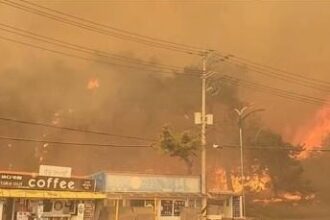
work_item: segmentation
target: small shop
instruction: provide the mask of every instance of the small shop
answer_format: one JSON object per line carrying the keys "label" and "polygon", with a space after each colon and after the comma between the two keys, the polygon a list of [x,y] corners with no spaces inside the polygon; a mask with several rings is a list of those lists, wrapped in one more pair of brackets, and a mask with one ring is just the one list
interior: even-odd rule
{"label": "small shop", "polygon": [[208,217],[209,220],[217,220],[222,219],[220,220],[233,219],[243,219],[242,202],[242,197],[240,193],[236,193],[229,191],[223,191],[221,192],[209,192],[208,195],[208,205],[207,209]]}
{"label": "small shop", "polygon": [[43,176],[34,174],[1,172],[0,175],[0,220],[27,220],[34,219],[53,220],[57,219],[68,220],[90,220],[97,219],[95,215],[97,212],[98,204],[105,198],[104,194],[95,191],[95,180],[83,178],[75,178],[47,176]]}
{"label": "small shop", "polygon": [[188,176],[184,177],[180,176],[151,175],[137,174],[113,173],[100,172],[92,176],[96,181],[97,190],[101,191],[106,193],[107,197],[104,208],[100,215],[100,220],[128,220],[132,219],[151,220],[181,220],[183,215],[191,216],[190,220],[194,220],[196,215],[199,210],[201,200],[200,187],[200,180],[198,176]]}
{"label": "small shop", "polygon": [[[111,173],[101,172],[92,176],[96,181],[96,186],[98,190],[106,193],[107,199],[105,200],[104,207],[100,214],[100,220],[179,220],[198,220],[201,215],[201,205],[202,197],[200,185],[200,176],[183,176],[161,175],[130,174],[120,173]],[[209,201],[213,204],[208,209],[212,215],[210,215],[210,219],[235,219],[240,213],[233,212],[237,199],[241,196],[229,193],[213,193],[209,195],[204,195],[209,197]]]}

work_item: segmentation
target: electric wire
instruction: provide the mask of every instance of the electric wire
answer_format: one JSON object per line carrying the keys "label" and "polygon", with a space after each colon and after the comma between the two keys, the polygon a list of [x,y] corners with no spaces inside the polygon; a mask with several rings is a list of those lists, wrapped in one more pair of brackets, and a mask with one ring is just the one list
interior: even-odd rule
{"label": "electric wire", "polygon": [[196,52],[191,50],[185,49],[170,45],[166,45],[155,42],[151,42],[147,40],[121,34],[122,33],[117,33],[109,30],[96,27],[89,24],[89,25],[71,19],[71,20],[62,16],[51,14],[47,12],[34,8],[24,5],[8,0],[2,0],[0,3],[28,12],[52,19],[63,23],[72,25],[80,28],[99,33],[105,35],[118,38],[124,40],[132,41],[149,46],[161,48],[177,52],[188,54],[199,55],[199,56],[204,54],[204,52]]}
{"label": "electric wire", "polygon": [[[311,99],[307,97],[308,98],[304,97],[294,97],[293,98],[297,99],[298,98],[299,100],[306,101],[310,101],[308,102],[312,101],[312,102],[316,100],[312,100]],[[279,96],[283,96],[283,94],[276,94]],[[315,101],[319,103],[321,103],[319,101],[321,100],[317,100]],[[269,87],[268,89],[270,89]],[[272,89],[274,89],[273,87]],[[292,96],[290,97],[292,98]],[[321,101],[323,101],[322,99]],[[278,93],[278,90],[277,91]]]}
{"label": "electric wire", "polygon": [[313,81],[313,82],[326,85],[326,86],[330,86],[330,82],[325,81],[317,79],[303,75],[291,72],[277,68],[267,65],[258,63],[242,57],[236,55],[230,54],[226,56],[232,58],[230,59],[235,59],[240,61],[243,64],[249,64],[260,68],[274,70],[272,71],[280,72],[286,75],[289,75],[297,77],[301,77],[307,80]]}
{"label": "electric wire", "polygon": [[123,145],[108,143],[95,143],[75,142],[69,142],[61,141],[43,140],[39,139],[23,138],[16,137],[0,136],[0,139],[5,140],[17,141],[24,142],[28,142],[50,144],[67,145],[86,146],[104,147],[121,148],[151,148],[154,146],[150,145]]}
{"label": "electric wire", "polygon": [[[181,67],[169,65],[160,64],[144,62],[139,60],[115,54],[100,50],[94,49],[84,46],[79,45],[64,41],[52,38],[42,35],[27,31],[11,26],[6,24],[0,23],[0,30],[13,34],[47,43],[53,45],[63,47],[67,49],[75,50],[81,52],[97,56],[104,58],[110,58],[118,60],[122,62],[128,62],[148,67],[153,68],[157,68],[177,72],[181,71],[183,68]],[[188,71],[197,73],[197,70],[185,69]]]}
{"label": "electric wire", "polygon": [[[53,13],[83,22],[88,23],[92,25],[109,29],[123,34],[127,34],[131,37],[139,37],[144,39],[153,43],[165,43],[173,45],[182,47],[188,49],[199,51],[200,55],[204,55],[210,52],[216,50],[202,48],[185,44],[175,43],[177,42],[168,41],[135,33],[107,25],[102,24],[83,18],[79,17],[43,6],[29,1],[23,0],[18,0],[25,3],[43,10],[49,11]],[[258,68],[255,72],[264,74],[260,68],[263,68],[263,71],[267,70],[278,71],[276,72],[268,72],[267,75],[274,76],[283,80],[287,80],[287,78],[282,77],[289,77],[289,81],[294,84],[295,80],[293,77],[301,77],[299,84],[306,87],[311,87],[308,83],[318,83],[318,85],[312,85],[313,89],[318,89],[329,92],[330,87],[326,85],[330,85],[330,82],[323,81],[293,73],[269,66],[260,64],[238,56],[231,54],[225,56],[226,58],[230,57],[236,59],[241,60],[240,62],[244,61],[244,65],[249,65],[250,68]],[[6,3],[13,7],[17,7],[23,10],[23,9],[27,10],[32,13],[36,13],[42,15],[39,13],[45,13],[49,16],[55,16],[40,10],[16,3],[9,0],[5,0],[1,3]],[[216,51],[218,55],[223,57],[220,51]],[[278,74],[279,71],[283,74]],[[239,62],[238,60],[234,62]],[[61,17],[59,18],[66,19]]]}
{"label": "electric wire", "polygon": [[98,59],[90,58],[74,54],[61,51],[40,46],[33,44],[27,42],[21,41],[3,36],[0,35],[0,39],[1,39],[14,43],[34,48],[42,50],[49,52],[67,56],[68,57],[79,59],[87,61],[91,61],[99,63],[111,65],[120,67],[129,68],[147,71],[148,72],[156,72],[160,74],[167,74],[174,75],[199,77],[198,75],[194,74],[185,73],[181,73],[169,71],[153,69],[147,69],[140,66],[138,66],[123,64]]}
{"label": "electric wire", "polygon": [[286,98],[293,100],[311,104],[319,104],[317,105],[324,104],[329,104],[327,100],[315,97],[305,95],[286,90],[281,89],[273,87],[258,83],[253,82],[239,78],[236,78],[231,76],[223,75],[223,79],[233,85],[238,85],[255,90],[257,90],[281,97]]}
{"label": "electric wire", "polygon": [[[6,40],[15,43],[43,50],[50,52],[75,58],[84,60],[97,62],[100,63],[114,65],[129,68],[139,69],[138,67],[115,63],[96,59],[88,58],[73,54],[47,48],[16,40],[5,37],[4,37],[0,35],[0,39]],[[285,98],[288,98],[292,100],[299,101],[310,104],[325,104],[324,100],[316,99],[299,95],[289,95],[293,93],[292,92],[285,90],[281,90],[281,93],[277,93],[279,89],[270,87],[267,88],[267,93]],[[262,91],[266,91],[264,85],[261,89],[259,84],[258,87],[249,85],[244,85],[244,86],[250,88],[255,89],[255,88]],[[178,75],[200,77],[195,74],[180,73],[182,74],[174,73]],[[240,83],[239,82],[231,80],[230,81],[230,78],[226,80],[230,82],[230,83],[238,85]],[[174,74],[173,72],[157,71],[160,73]],[[149,70],[150,71],[152,72],[155,70]],[[277,91],[271,91],[275,89]],[[144,69],[142,69],[147,71],[149,71]],[[247,83],[249,82],[244,82]]]}
{"label": "electric wire", "polygon": [[[260,146],[260,145],[258,146],[244,146],[243,149],[250,150],[283,150],[288,151],[307,152],[330,152],[330,149],[317,147],[320,149],[315,149],[315,147],[312,149],[303,148],[295,147],[285,147],[281,146],[265,145]],[[215,149],[220,149],[227,148],[240,150],[241,147],[238,145],[222,145]]]}
{"label": "electric wire", "polygon": [[301,76],[299,77],[291,75],[285,75],[277,72],[271,71],[267,71],[263,69],[249,65],[245,63],[234,61],[236,60],[228,59],[221,59],[218,61],[221,61],[227,63],[227,64],[237,66],[241,68],[244,67],[248,70],[249,70],[253,73],[261,74],[261,75],[269,77],[274,78],[293,84],[299,85],[305,87],[323,91],[328,92],[330,92],[330,86],[329,86],[311,81],[308,79]]}
{"label": "electric wire", "polygon": [[99,26],[127,34],[138,37],[147,39],[153,41],[165,43],[174,45],[198,51],[204,51],[207,49],[185,44],[156,38],[145,35],[140,34],[132,32],[122,29],[103,24],[99,23],[98,23],[94,21],[79,17],[66,13],[56,10],[37,4],[30,1],[22,0],[21,1],[34,6],[50,11],[69,17],[85,22],[90,23],[94,25]]}
{"label": "electric wire", "polygon": [[146,138],[135,136],[124,135],[107,132],[102,131],[90,130],[81,129],[69,127],[54,125],[46,123],[29,121],[25,120],[21,120],[12,118],[4,117],[0,117],[0,120],[3,121],[18,123],[28,125],[39,126],[51,128],[56,129],[71,131],[78,132],[94,134],[99,135],[114,137],[129,139],[132,139],[144,141],[157,141],[154,139],[150,138]]}

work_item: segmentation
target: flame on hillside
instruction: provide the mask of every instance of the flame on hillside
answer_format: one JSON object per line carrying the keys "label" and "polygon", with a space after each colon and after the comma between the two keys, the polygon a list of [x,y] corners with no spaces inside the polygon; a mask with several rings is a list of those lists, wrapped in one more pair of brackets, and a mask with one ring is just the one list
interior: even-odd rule
{"label": "flame on hillside", "polygon": [[[269,188],[271,180],[270,176],[267,173],[267,171],[264,171],[258,174],[256,173],[250,176],[245,176],[244,179],[244,188],[249,191],[252,192],[260,192],[264,191],[269,190]],[[229,180],[227,180],[228,175],[226,175],[226,171],[221,168],[219,168],[215,170],[214,175],[214,179],[212,188],[215,190],[223,191],[230,190],[230,188],[228,185]],[[238,172],[234,172],[230,174],[232,189],[235,192],[241,192],[243,188],[242,185],[242,179]]]}
{"label": "flame on hillside", "polygon": [[317,111],[314,117],[303,126],[296,134],[293,140],[295,144],[299,144],[304,146],[304,151],[301,152],[297,157],[297,159],[305,159],[310,158],[311,154],[310,150],[316,150],[320,148],[321,148],[323,142],[330,132],[330,105],[326,105]]}
{"label": "flame on hillside", "polygon": [[[261,172],[254,172],[254,174],[250,176],[245,176],[244,183],[245,192],[252,192],[255,196],[256,194],[258,199],[254,199],[252,202],[266,205],[276,203],[290,203],[295,204],[299,202],[306,201],[314,200],[317,196],[314,194],[310,194],[306,195],[302,193],[298,192],[281,192],[274,195],[272,185],[271,178],[267,170],[265,170]],[[211,188],[212,191],[226,191],[230,190],[228,183],[226,172],[223,168],[217,168],[213,174],[213,184]],[[235,192],[242,192],[243,188],[241,182],[241,177],[238,172],[232,172],[230,176],[231,180],[232,190]]]}
{"label": "flame on hillside", "polygon": [[281,203],[290,203],[297,204],[298,202],[314,200],[316,197],[316,195],[314,194],[310,194],[305,196],[298,192],[294,193],[290,193],[286,192],[287,193],[282,193],[275,197],[264,199],[257,199],[253,200],[254,203],[258,203],[268,205],[266,204]]}

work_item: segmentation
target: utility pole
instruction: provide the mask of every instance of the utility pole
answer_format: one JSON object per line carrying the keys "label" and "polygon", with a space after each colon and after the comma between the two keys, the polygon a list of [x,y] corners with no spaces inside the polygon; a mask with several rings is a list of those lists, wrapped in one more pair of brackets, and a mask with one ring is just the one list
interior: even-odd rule
{"label": "utility pole", "polygon": [[206,191],[207,193],[206,186],[206,77],[207,73],[206,72],[206,54],[203,58],[203,66],[201,78],[202,80],[202,102],[201,117],[202,121],[201,126],[201,190],[203,198],[202,199],[202,220],[206,220],[207,214],[207,196]]}
{"label": "utility pole", "polygon": [[206,170],[206,126],[208,125],[212,125],[213,123],[213,115],[211,114],[206,114],[206,82],[207,78],[213,75],[215,73],[207,73],[206,68],[206,61],[208,53],[204,53],[206,54],[203,54],[201,78],[202,82],[202,98],[201,96],[202,100],[201,112],[195,112],[195,124],[201,125],[201,183],[202,203],[202,207],[201,211],[202,217],[203,220],[206,220],[207,216],[207,191]]}

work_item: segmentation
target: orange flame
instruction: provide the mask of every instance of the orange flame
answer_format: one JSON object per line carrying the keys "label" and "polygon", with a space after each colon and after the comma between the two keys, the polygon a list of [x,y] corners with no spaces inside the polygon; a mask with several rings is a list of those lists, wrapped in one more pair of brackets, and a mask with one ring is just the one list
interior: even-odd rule
{"label": "orange flame", "polygon": [[91,79],[88,81],[87,88],[89,90],[94,90],[100,87],[100,85],[98,79]]}
{"label": "orange flame", "polygon": [[294,143],[296,144],[300,144],[304,146],[305,151],[304,151],[298,155],[297,159],[305,159],[309,157],[311,155],[309,150],[321,148],[322,143],[329,134],[330,132],[330,106],[328,105],[327,105],[317,111],[314,117],[307,123],[297,132],[294,138]]}
{"label": "orange flame", "polygon": [[296,203],[304,201],[311,201],[315,199],[316,197],[316,195],[315,194],[311,194],[304,196],[300,193],[299,192],[293,193],[286,192],[281,194],[276,197],[265,199],[257,199],[253,200],[254,203],[269,204],[276,203],[280,203],[287,202],[296,204]]}
{"label": "orange flame", "polygon": [[[265,191],[269,189],[269,183],[271,182],[271,178],[270,177],[265,170],[260,174],[254,174],[250,176],[245,176],[244,179],[244,188],[247,189],[252,192],[260,192]],[[232,176],[233,184],[234,191],[239,192],[237,191],[242,191],[243,188],[241,182],[241,176]]]}
{"label": "orange flame", "polygon": [[[271,179],[269,175],[266,171],[264,171],[260,174],[254,174],[250,176],[245,176],[244,179],[244,183],[245,189],[247,189],[252,192],[260,192],[265,191],[269,189],[269,184],[271,181]],[[214,173],[214,182],[213,186],[214,190],[228,190],[229,188],[226,176],[226,172],[223,168],[218,168]],[[242,186],[241,175],[231,174],[231,183],[233,187],[233,191],[236,192],[241,192],[243,188]]]}
{"label": "orange flame", "polygon": [[219,168],[215,170],[214,175],[214,179],[213,190],[217,191],[227,191],[228,189],[226,174],[226,171],[224,169],[220,168]]}

